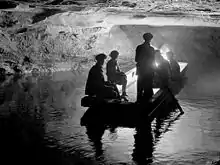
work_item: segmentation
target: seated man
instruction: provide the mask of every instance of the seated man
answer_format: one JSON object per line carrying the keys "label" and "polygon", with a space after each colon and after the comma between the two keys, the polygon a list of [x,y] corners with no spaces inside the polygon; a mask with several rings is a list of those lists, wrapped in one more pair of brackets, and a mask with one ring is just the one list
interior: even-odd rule
{"label": "seated man", "polygon": [[180,68],[179,64],[178,63],[174,58],[174,56],[173,52],[169,51],[171,52],[167,52],[166,54],[169,60],[171,72],[171,79],[174,80],[174,81],[179,79],[181,75]]}
{"label": "seated man", "polygon": [[117,60],[119,53],[119,52],[114,50],[114,51],[111,52],[109,56],[112,58],[108,61],[107,66],[107,73],[108,81],[109,81],[116,84],[121,85],[122,85],[122,97],[127,96],[126,92],[127,78],[126,74],[123,72],[121,72],[118,64]]}
{"label": "seated man", "polygon": [[88,78],[86,83],[85,94],[90,96],[94,96],[101,99],[107,98],[112,99],[119,99],[120,97],[119,93],[116,86],[110,83],[105,81],[104,78],[102,67],[103,67],[104,61],[107,57],[105,54],[98,54],[95,58],[97,62],[96,63],[90,70],[89,73]]}

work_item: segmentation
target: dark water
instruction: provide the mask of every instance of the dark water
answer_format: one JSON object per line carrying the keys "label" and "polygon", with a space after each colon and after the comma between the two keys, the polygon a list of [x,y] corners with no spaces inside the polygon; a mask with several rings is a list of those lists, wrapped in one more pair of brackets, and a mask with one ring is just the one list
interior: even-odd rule
{"label": "dark water", "polygon": [[[9,157],[8,162],[12,161],[17,155],[16,162],[19,160],[24,163],[26,161],[31,164],[37,163],[56,164],[143,164],[151,163],[154,164],[213,164],[219,160],[220,148],[220,95],[213,96],[202,94],[195,95],[191,88],[187,92],[187,88],[179,95],[180,103],[186,113],[182,116],[178,116],[178,112],[174,112],[168,115],[163,119],[155,121],[151,124],[152,130],[147,126],[138,129],[122,128],[118,128],[111,130],[105,130],[101,128],[89,129],[80,126],[80,119],[86,110],[80,106],[80,99],[83,95],[83,80],[85,77],[81,76],[76,80],[71,72],[56,73],[52,76],[28,77],[10,81],[2,86],[1,91],[1,117],[5,122],[1,122],[3,130],[1,134],[2,138],[1,143],[5,146],[4,150],[5,155]],[[9,114],[17,114],[7,122]]]}

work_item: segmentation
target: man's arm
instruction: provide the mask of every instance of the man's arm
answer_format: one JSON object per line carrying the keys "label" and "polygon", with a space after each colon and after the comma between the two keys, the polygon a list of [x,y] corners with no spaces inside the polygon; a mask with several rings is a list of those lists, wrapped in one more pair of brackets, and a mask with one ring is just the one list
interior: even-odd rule
{"label": "man's arm", "polygon": [[117,70],[116,68],[117,72],[120,72],[120,67],[118,63],[119,62],[116,62],[116,66]]}
{"label": "man's arm", "polygon": [[103,88],[105,83],[104,76],[101,70],[95,70],[95,69],[91,71],[91,77],[92,81],[91,79],[93,85],[96,85],[94,86],[101,88],[102,86]]}

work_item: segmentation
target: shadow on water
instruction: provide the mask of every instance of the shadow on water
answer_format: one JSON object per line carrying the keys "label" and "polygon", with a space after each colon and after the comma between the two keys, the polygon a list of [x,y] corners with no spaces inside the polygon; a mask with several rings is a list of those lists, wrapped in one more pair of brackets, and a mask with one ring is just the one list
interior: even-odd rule
{"label": "shadow on water", "polygon": [[134,147],[132,155],[133,162],[134,161],[138,164],[146,164],[153,163],[153,155],[154,147],[153,136],[151,132],[151,126],[149,122],[147,125],[141,125],[136,128],[136,133],[134,136]]}
{"label": "shadow on water", "polygon": [[98,161],[102,162],[104,161],[103,154],[102,141],[102,137],[105,131],[105,127],[99,127],[87,126],[86,129],[87,129],[86,133],[88,137],[90,142],[92,142],[92,146],[95,152],[95,159]]}
{"label": "shadow on water", "polygon": [[[150,124],[146,125],[143,125],[136,128],[136,133],[134,136],[135,141],[134,142],[134,147],[132,155],[132,160],[138,164],[143,164],[152,163],[153,161],[152,157],[153,157],[154,144],[153,143],[153,137],[151,133],[151,128]],[[88,126],[86,127],[87,131],[88,132],[86,132],[89,139],[92,143],[92,147],[94,148],[95,153],[95,157],[98,162],[106,164],[106,161],[104,156],[104,152],[102,140],[102,137],[105,131],[105,129],[104,127],[100,127]],[[110,132],[113,133],[116,128],[114,127],[115,128],[110,128]]]}
{"label": "shadow on water", "polygon": [[[160,140],[162,134],[166,133],[175,121],[179,120],[179,119],[182,114],[178,114],[178,115],[173,111],[168,113],[162,113],[164,114],[159,116],[155,119],[156,123],[156,126],[154,126],[155,130],[152,130],[152,126],[151,122],[146,122],[145,120],[143,124],[143,122],[138,124],[135,128],[136,132],[133,136],[134,136],[134,143],[133,148],[134,146],[133,152],[131,155],[133,160],[137,165],[154,163],[154,159],[153,152],[154,152],[156,143]],[[118,126],[114,125],[108,125],[108,127],[107,127],[103,125],[97,125],[91,124],[93,125],[87,125],[86,128],[86,133],[90,141],[91,142],[95,152],[95,157],[97,161],[105,164],[106,160],[104,156],[104,151],[103,147],[102,138],[106,129],[109,129],[111,133],[115,133],[114,132]],[[162,127],[165,125],[166,123],[166,127]]]}

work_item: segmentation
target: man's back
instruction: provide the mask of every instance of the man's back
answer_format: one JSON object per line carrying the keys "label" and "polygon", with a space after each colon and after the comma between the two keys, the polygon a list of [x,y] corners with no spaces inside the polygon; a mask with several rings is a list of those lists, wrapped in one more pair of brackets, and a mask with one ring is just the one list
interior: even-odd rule
{"label": "man's back", "polygon": [[136,52],[135,61],[137,62],[137,66],[140,71],[145,73],[146,72],[152,72],[153,66],[153,62],[155,58],[154,55],[154,48],[148,44],[140,44],[142,45],[138,45],[137,49],[136,47]]}
{"label": "man's back", "polygon": [[102,67],[97,65],[95,65],[90,69],[88,77],[86,84],[85,94],[88,95],[95,95],[97,91],[97,90],[101,90],[104,86],[105,81],[104,78]]}

